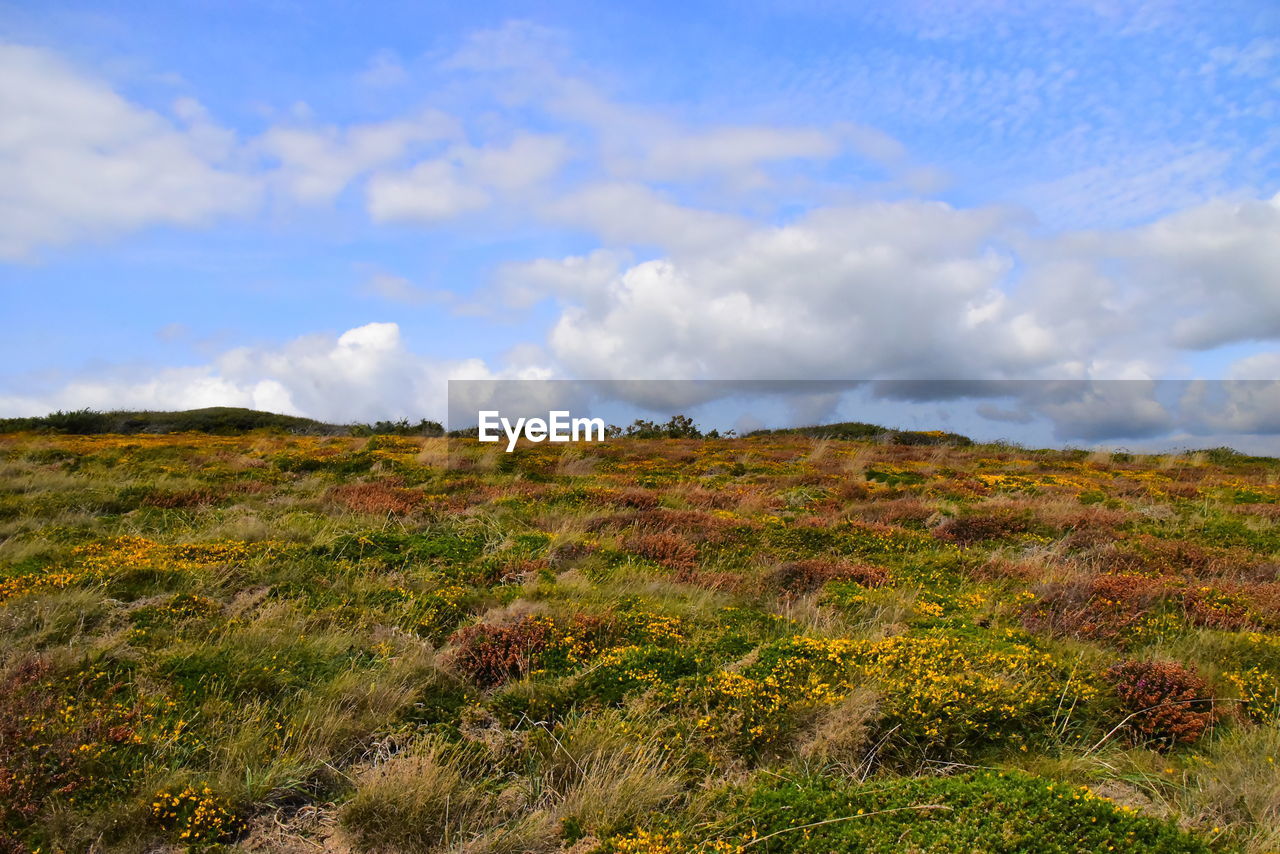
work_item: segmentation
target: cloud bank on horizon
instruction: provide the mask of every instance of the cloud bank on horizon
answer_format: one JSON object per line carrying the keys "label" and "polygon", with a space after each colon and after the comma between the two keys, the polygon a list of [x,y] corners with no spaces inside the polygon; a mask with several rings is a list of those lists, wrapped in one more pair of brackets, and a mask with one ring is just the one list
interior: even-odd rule
{"label": "cloud bank on horizon", "polygon": [[234,404],[341,421],[441,415],[448,378],[1020,380],[1226,380],[1221,396],[1125,405],[1094,388],[1069,401],[1039,393],[1016,394],[1012,410],[976,394],[965,412],[1012,436],[1031,417],[1051,424],[1057,440],[1280,446],[1280,394],[1249,380],[1280,380],[1280,12],[1267,3],[1187,4],[1092,1],[1044,7],[1028,2],[918,3],[854,12],[810,4],[584,12],[572,3],[550,4],[535,21],[501,8],[425,12],[399,3],[358,22],[338,3],[299,9],[228,6],[215,21],[175,9],[143,19],[128,7],[0,8],[0,281],[7,298],[0,415],[42,414],[57,408],[179,408]]}

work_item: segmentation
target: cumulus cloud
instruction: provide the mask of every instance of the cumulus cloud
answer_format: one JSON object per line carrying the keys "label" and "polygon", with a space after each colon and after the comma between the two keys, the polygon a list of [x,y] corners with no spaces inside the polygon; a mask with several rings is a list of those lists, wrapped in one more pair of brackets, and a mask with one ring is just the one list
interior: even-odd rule
{"label": "cumulus cloud", "polygon": [[183,409],[219,405],[242,406],[345,423],[352,421],[405,417],[444,417],[448,379],[483,379],[495,376],[481,359],[436,360],[420,356],[407,349],[396,323],[369,323],[335,337],[311,334],[277,348],[243,347],[227,351],[207,365],[162,370],[146,378],[117,377],[75,380],[45,397],[0,397],[0,410],[17,415],[39,415],[58,409]]}
{"label": "cumulus cloud", "polygon": [[1030,407],[1050,419],[1059,438],[1092,441],[1121,438],[1145,438],[1167,434],[1175,425],[1175,416],[1156,396],[1157,384],[1151,381],[1100,381],[1029,387]]}
{"label": "cumulus cloud", "polygon": [[229,134],[210,124],[197,103],[187,99],[176,104],[176,120],[130,102],[102,82],[87,77],[47,50],[14,45],[0,45],[0,200],[0,259],[16,260],[28,257],[39,247],[108,236],[153,225],[197,226],[224,215],[241,213],[254,207],[259,193],[258,182],[235,170],[227,161]]}
{"label": "cumulus cloud", "polygon": [[1044,316],[1055,318],[1056,334],[1082,343],[1079,376],[1130,378],[1169,376],[1185,354],[1226,346],[1278,340],[1280,332],[1280,197],[1268,199],[1220,199],[1186,209],[1137,227],[1107,231],[1074,231],[1033,240],[1028,234],[1018,239],[1023,270],[1022,290]]}
{"label": "cumulus cloud", "polygon": [[1200,381],[1190,384],[1181,402],[1194,431],[1203,434],[1254,434],[1280,436],[1280,350],[1256,354],[1238,360],[1228,367],[1226,381]]}
{"label": "cumulus cloud", "polygon": [[1247,380],[1280,382],[1280,350],[1255,354],[1236,361],[1228,368],[1227,377],[1233,380]]}
{"label": "cumulus cloud", "polygon": [[787,226],[738,231],[727,240],[704,239],[667,259],[637,264],[610,281],[593,300],[567,307],[550,336],[552,350],[571,371],[588,369],[615,377],[795,378],[980,377],[1038,370],[1062,358],[1066,349],[1037,316],[1023,309],[1000,288],[1013,262],[990,244],[1005,216],[995,210],[958,210],[940,203],[901,202],[816,211]]}
{"label": "cumulus cloud", "polygon": [[1191,432],[1199,434],[1247,434],[1280,436],[1280,380],[1246,380],[1234,379],[1223,382],[1197,382],[1191,384],[1180,403],[1191,424]]}
{"label": "cumulus cloud", "polygon": [[1184,313],[1174,326],[1173,342],[1180,347],[1206,349],[1238,341],[1280,339],[1280,193],[1268,200],[1216,201],[1173,215],[1136,231],[1120,249],[1134,260],[1138,286],[1155,299],[1171,299]]}

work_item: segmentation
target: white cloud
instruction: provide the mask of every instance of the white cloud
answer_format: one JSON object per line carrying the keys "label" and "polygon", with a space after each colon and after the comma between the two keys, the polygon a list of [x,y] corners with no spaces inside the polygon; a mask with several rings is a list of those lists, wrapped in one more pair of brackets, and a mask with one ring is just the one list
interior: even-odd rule
{"label": "white cloud", "polygon": [[1230,366],[1227,372],[1227,378],[1234,380],[1247,380],[1280,382],[1280,351],[1272,351],[1257,354],[1238,360]]}
{"label": "white cloud", "polygon": [[433,223],[487,207],[490,201],[490,195],[482,189],[466,182],[455,165],[447,161],[436,160],[421,163],[406,172],[376,175],[370,180],[367,190],[367,205],[370,216],[377,222],[406,221]]}
{"label": "white cloud", "polygon": [[[1233,434],[1280,435],[1280,380],[1272,374],[1264,379],[1233,379],[1221,382],[1198,381],[1192,384],[1180,402],[1196,434]],[[1240,373],[1251,373],[1269,362],[1272,370],[1280,363],[1274,354],[1268,354],[1252,366],[1242,366]]]}
{"label": "white cloud", "polygon": [[[1034,371],[1051,365],[1069,351],[1037,316],[1001,293],[1012,259],[988,247],[1005,220],[1000,211],[959,211],[939,203],[903,203],[817,211],[790,226],[726,233],[723,238],[688,241],[667,260],[645,262],[626,270],[592,298],[566,308],[550,337],[552,349],[570,371],[610,377],[797,378],[970,377]],[[637,217],[652,228],[651,217]]]}
{"label": "white cloud", "polygon": [[104,84],[84,76],[47,50],[0,44],[0,192],[0,258],[15,260],[29,257],[38,247],[109,236],[158,224],[192,226],[252,209],[258,199],[259,182],[235,171],[225,162],[230,135],[210,124],[197,103],[185,99],[176,106],[181,123],[133,104]]}
{"label": "white cloud", "polygon": [[580,302],[593,300],[617,276],[627,254],[601,248],[583,256],[571,256],[559,259],[546,258],[503,265],[495,274],[495,283],[504,303],[511,308],[526,308],[548,296],[555,296]]}
{"label": "white cloud", "polygon": [[568,158],[568,146],[560,138],[521,133],[515,136],[509,145],[476,147],[465,145],[454,146],[441,158],[424,161],[405,171],[385,172],[374,175],[367,188],[367,207],[372,218],[379,222],[406,221],[430,224],[489,207],[496,194],[515,195],[531,190],[553,176]]}
{"label": "white cloud", "polygon": [[643,173],[655,178],[689,178],[724,172],[740,172],[750,170],[763,163],[801,158],[806,159],[827,159],[839,153],[838,141],[829,134],[815,129],[795,129],[760,127],[724,127],[706,131],[672,135],[656,139],[646,153]]}
{"label": "white cloud", "polygon": [[569,148],[564,139],[555,136],[518,133],[508,146],[461,147],[451,154],[474,182],[504,191],[518,191],[533,187],[552,177],[570,158]]}
{"label": "white cloud", "polygon": [[441,303],[451,302],[456,298],[453,292],[436,290],[418,285],[405,277],[384,272],[374,272],[365,280],[360,289],[366,295],[406,305],[420,305],[432,302]]}
{"label": "white cloud", "polygon": [[1174,415],[1156,396],[1157,383],[1149,381],[1108,381],[1061,384],[1058,391],[1052,385],[1040,386],[1034,383],[1028,386],[1029,405],[1054,424],[1055,432],[1060,438],[1094,441],[1118,438],[1143,438],[1167,434],[1176,424]]}
{"label": "white cloud", "polygon": [[79,379],[69,383],[46,397],[0,397],[0,408],[16,415],[42,415],[58,409],[74,410],[87,407],[100,410],[127,409],[176,410],[222,405],[247,407],[285,413],[296,413],[297,409],[281,384],[268,380],[239,385],[213,373],[206,368],[173,368],[164,370],[153,376],[132,381],[123,381]]}
{"label": "white cloud", "polygon": [[279,163],[273,174],[273,180],[289,195],[303,202],[317,203],[331,201],[354,179],[371,170],[387,165],[404,157],[413,147],[456,138],[461,133],[455,120],[439,111],[427,109],[407,117],[376,123],[340,127],[276,127],[269,130],[257,141],[257,147]]}
{"label": "white cloud", "polygon": [[545,206],[541,212],[553,221],[591,231],[608,243],[627,245],[653,245],[677,249],[710,246],[738,240],[751,231],[748,221],[733,215],[691,208],[674,201],[643,184],[610,182],[591,185],[562,197]]}
{"label": "white cloud", "polygon": [[1219,46],[1209,50],[1209,61],[1202,66],[1201,72],[1210,75],[1223,71],[1229,74],[1251,78],[1272,78],[1273,89],[1276,85],[1274,78],[1275,71],[1280,62],[1280,40],[1263,38],[1258,38],[1243,46]]}
{"label": "white cloud", "polygon": [[0,397],[0,412],[38,416],[57,409],[181,409],[220,405],[240,406],[311,417],[342,423],[404,417],[445,417],[447,379],[488,379],[495,376],[480,359],[436,360],[416,355],[405,346],[396,323],[371,323],[350,330],[337,337],[311,334],[276,348],[245,347],[229,350],[205,366],[165,369],[145,378],[120,376],[77,380],[44,397]]}
{"label": "white cloud", "polygon": [[1155,305],[1162,299],[1172,300],[1178,311],[1172,341],[1181,348],[1206,349],[1238,341],[1280,339],[1280,194],[1270,200],[1215,201],[1171,216],[1122,237],[1117,251],[1133,260],[1134,287],[1140,288]]}
{"label": "white cloud", "polygon": [[368,65],[359,77],[361,83],[372,88],[383,88],[401,85],[409,79],[408,73],[402,64],[399,57],[394,51],[385,49],[377,52],[371,59]]}
{"label": "white cloud", "polygon": [[526,22],[511,21],[496,29],[476,33],[445,63],[448,68],[489,76],[496,98],[505,107],[531,107],[555,121],[586,131],[596,146],[595,154],[601,182],[664,181],[699,182],[713,179],[732,189],[757,189],[770,183],[765,167],[789,161],[826,161],[849,149],[882,164],[903,160],[902,145],[881,131],[843,121],[828,128],[729,124],[691,127],[676,121],[662,111],[613,100],[585,75],[566,74],[561,68],[569,64],[562,33]]}

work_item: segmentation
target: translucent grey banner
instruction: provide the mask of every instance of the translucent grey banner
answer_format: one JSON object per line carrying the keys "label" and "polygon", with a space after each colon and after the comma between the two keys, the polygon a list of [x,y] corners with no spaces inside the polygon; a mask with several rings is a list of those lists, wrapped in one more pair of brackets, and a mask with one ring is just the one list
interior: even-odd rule
{"label": "translucent grey banner", "polygon": [[[761,431],[819,425],[846,425],[841,434],[888,435],[935,431],[978,442],[1007,441],[1031,447],[1094,447],[1148,452],[1228,446],[1250,454],[1280,455],[1280,381],[1274,380],[809,380],[787,381],[691,380],[457,380],[449,382],[447,428],[455,435],[479,437],[505,449],[514,436],[543,441],[592,441],[597,426],[610,438],[620,435],[680,434],[747,435]],[[676,415],[690,420],[671,423]]]}

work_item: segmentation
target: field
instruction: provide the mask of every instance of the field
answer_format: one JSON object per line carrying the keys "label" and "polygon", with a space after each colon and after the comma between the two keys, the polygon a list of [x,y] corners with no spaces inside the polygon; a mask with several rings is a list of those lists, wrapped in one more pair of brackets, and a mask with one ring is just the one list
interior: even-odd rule
{"label": "field", "polygon": [[615,440],[599,446],[524,446],[511,455],[465,440],[388,437],[265,434],[0,437],[0,851],[545,852],[1179,852],[1280,851],[1280,462],[1222,452],[1151,457],[984,446],[914,446],[790,436],[705,440]]}

